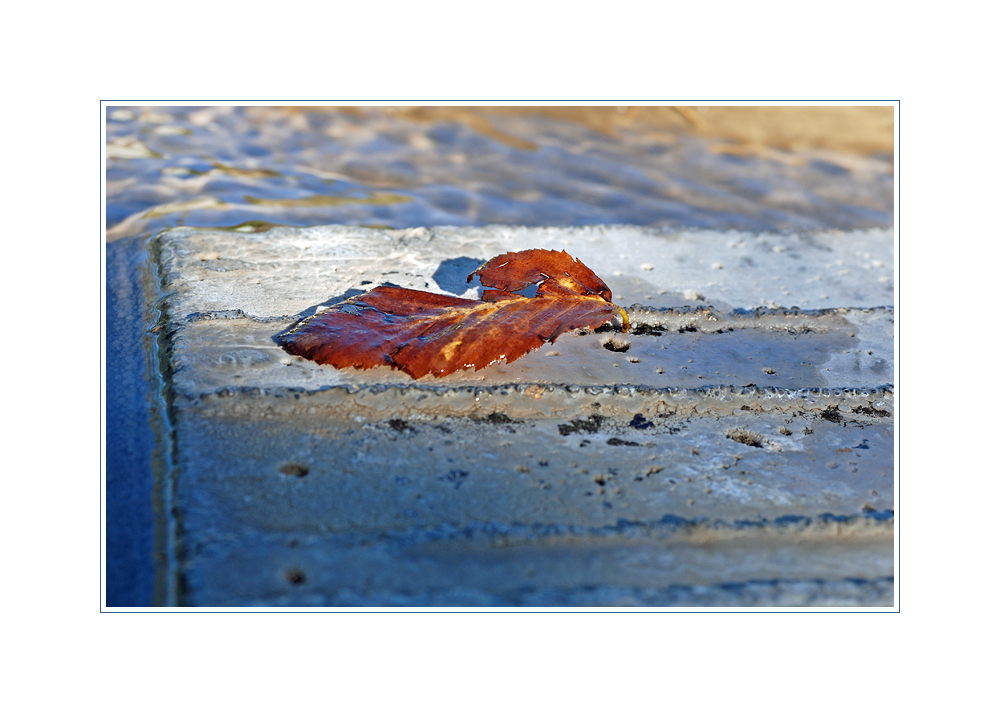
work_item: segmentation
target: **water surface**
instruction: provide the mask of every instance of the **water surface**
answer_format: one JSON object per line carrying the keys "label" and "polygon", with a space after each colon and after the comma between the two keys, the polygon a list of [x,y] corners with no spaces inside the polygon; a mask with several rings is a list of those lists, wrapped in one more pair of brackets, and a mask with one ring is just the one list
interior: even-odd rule
{"label": "water surface", "polygon": [[678,112],[670,122],[660,113],[632,123],[571,120],[552,115],[513,111],[353,109],[302,110],[265,107],[153,108],[108,108],[107,220],[109,241],[177,225],[257,229],[268,223],[302,226],[333,223],[393,227],[506,224],[558,226],[612,224],[768,231],[881,227],[892,225],[893,176],[891,155],[808,146],[781,149],[756,142],[702,136]]}

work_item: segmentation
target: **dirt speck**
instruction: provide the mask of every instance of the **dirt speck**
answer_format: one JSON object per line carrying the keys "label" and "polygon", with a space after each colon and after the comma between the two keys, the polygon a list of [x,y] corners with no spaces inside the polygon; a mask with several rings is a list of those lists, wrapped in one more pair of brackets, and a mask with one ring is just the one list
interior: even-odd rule
{"label": "dirt speck", "polygon": [[742,428],[732,428],[726,431],[726,437],[737,442],[753,447],[761,448],[765,441],[764,437],[760,434],[751,430]]}
{"label": "dirt speck", "polygon": [[396,432],[415,431],[404,419],[392,418],[387,421],[387,425]]}
{"label": "dirt speck", "polygon": [[604,341],[602,346],[609,351],[621,353],[629,351],[630,345],[630,341],[618,335],[614,335],[605,341]]}
{"label": "dirt speck", "polygon": [[831,405],[820,413],[820,416],[824,419],[836,423],[842,422],[843,418],[837,406]]}
{"label": "dirt speck", "polygon": [[279,471],[286,475],[299,478],[304,477],[309,474],[309,467],[303,464],[294,462],[284,464]]}
{"label": "dirt speck", "polygon": [[596,433],[605,419],[604,417],[595,414],[590,416],[586,419],[574,419],[568,424],[559,424],[558,428],[560,435],[564,436],[579,432],[592,433]]}

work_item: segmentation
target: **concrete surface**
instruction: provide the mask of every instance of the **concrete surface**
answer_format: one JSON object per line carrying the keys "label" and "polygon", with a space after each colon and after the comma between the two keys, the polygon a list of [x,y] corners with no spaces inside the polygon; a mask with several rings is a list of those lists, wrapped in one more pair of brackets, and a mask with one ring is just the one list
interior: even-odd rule
{"label": "concrete surface", "polygon": [[[571,229],[443,228],[395,231],[327,226],[249,234],[180,228],[161,233],[154,246],[166,298],[162,337],[173,455],[163,500],[172,504],[160,603],[201,606],[893,606],[894,497],[893,239],[890,231],[788,235],[665,231],[613,226]],[[388,368],[339,370],[287,355],[274,340],[296,320],[382,282],[474,298],[479,283],[467,284],[464,277],[494,254],[534,247],[568,250],[605,279],[634,324],[632,333],[570,333],[512,364],[418,380]],[[628,351],[609,351],[603,345],[613,338]]]}

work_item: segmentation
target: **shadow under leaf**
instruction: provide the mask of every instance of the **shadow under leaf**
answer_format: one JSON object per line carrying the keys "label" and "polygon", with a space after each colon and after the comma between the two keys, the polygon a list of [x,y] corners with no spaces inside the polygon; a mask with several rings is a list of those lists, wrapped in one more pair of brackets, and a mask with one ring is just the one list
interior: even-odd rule
{"label": "shadow under leaf", "polygon": [[[463,256],[442,261],[438,268],[432,276],[435,281],[441,289],[459,297],[471,286],[466,278],[485,263],[485,259]],[[479,284],[475,282],[471,284]]]}
{"label": "shadow under leaf", "polygon": [[281,337],[293,330],[301,323],[321,310],[339,303],[358,295],[364,294],[365,290],[352,288],[341,294],[333,297],[323,302],[305,309],[296,315],[295,321],[284,330],[271,336],[272,341],[279,345],[282,345]]}

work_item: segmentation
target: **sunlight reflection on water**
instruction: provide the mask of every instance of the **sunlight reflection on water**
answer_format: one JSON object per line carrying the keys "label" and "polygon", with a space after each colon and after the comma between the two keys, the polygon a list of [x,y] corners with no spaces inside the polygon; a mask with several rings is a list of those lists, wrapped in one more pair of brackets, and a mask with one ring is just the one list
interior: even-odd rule
{"label": "sunlight reflection on water", "polygon": [[270,224],[310,225],[335,223],[397,228],[420,226],[625,224],[761,231],[885,227],[892,225],[892,156],[821,148],[776,148],[748,142],[698,136],[681,126],[658,123],[605,124],[509,110],[495,113],[442,108],[399,110],[381,108],[302,110],[268,107],[111,107],[107,113],[107,239],[112,240],[181,225],[259,230]]}

